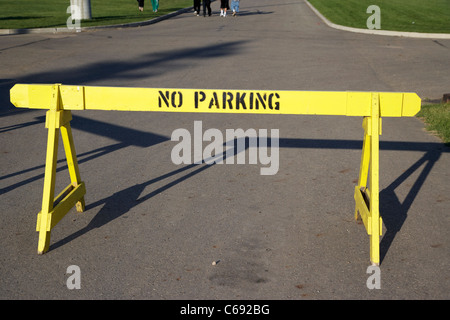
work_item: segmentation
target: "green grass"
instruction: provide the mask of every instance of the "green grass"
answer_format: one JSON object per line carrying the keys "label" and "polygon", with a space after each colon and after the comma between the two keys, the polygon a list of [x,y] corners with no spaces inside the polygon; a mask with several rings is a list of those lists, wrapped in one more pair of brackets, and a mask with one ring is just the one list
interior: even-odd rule
{"label": "green grass", "polygon": [[382,30],[387,30],[431,33],[450,33],[450,0],[308,0],[312,5],[324,15],[327,19],[336,24],[358,28],[367,29],[366,21],[373,13],[366,13],[367,9],[370,5],[376,5],[380,7],[381,27]]}
{"label": "green grass", "polygon": [[[70,4],[70,0],[0,0],[0,29],[13,29],[36,28],[59,27],[65,27],[70,14],[67,13],[67,9]],[[173,12],[193,5],[192,0],[161,0],[157,14],[152,11],[151,2],[147,0],[144,7],[144,12],[139,12],[138,8],[138,4],[136,0],[91,0],[92,20],[81,20],[81,27],[119,24],[149,20],[153,18]]]}
{"label": "green grass", "polygon": [[440,104],[428,105],[422,106],[421,110],[417,115],[417,117],[422,118],[426,125],[426,129],[434,133],[442,139],[447,146],[450,146],[450,103],[445,104]]}

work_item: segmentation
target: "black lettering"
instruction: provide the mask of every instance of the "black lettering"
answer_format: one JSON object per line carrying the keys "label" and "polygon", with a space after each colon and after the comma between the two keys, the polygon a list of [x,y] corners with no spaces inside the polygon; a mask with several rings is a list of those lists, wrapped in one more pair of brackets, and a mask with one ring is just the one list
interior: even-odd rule
{"label": "black lettering", "polygon": [[[226,109],[226,102],[228,102],[229,109],[233,109],[232,105],[233,95],[231,92],[223,92],[223,109]],[[227,94],[229,98],[227,99],[226,100]]]}
{"label": "black lettering", "polygon": [[[273,97],[275,94],[275,97],[279,99],[281,97],[277,94],[279,93],[271,93],[268,98],[268,105],[270,109],[280,110],[279,109],[279,101],[275,101],[275,103],[273,103]],[[275,105],[275,109],[274,107]]]}
{"label": "black lettering", "polygon": [[217,94],[216,92],[213,92],[213,97],[211,99],[209,104],[209,108],[210,108],[214,105],[218,108],[220,108],[218,101]]}
{"label": "black lettering", "polygon": [[266,109],[266,95],[265,93],[263,97],[261,97],[260,93],[256,93],[257,97],[255,107],[255,109],[259,109],[259,102],[260,102],[263,108]]}
{"label": "black lettering", "polygon": [[172,99],[171,103],[174,108],[178,108],[182,106],[183,101],[182,96],[182,94],[179,90],[178,94],[179,98],[179,102],[178,107],[175,103],[175,100],[177,92],[173,92],[171,96],[171,101]]}
{"label": "black lettering", "polygon": [[[201,102],[205,101],[206,97],[205,93],[202,91],[197,92],[196,90],[195,95],[195,99],[194,104],[195,102],[195,108],[198,108],[199,102]],[[199,101],[199,93],[201,97]]]}
{"label": "black lettering", "polygon": [[158,99],[159,103],[159,107],[163,106],[161,104],[161,97],[167,107],[169,107],[169,91],[166,91],[165,95],[162,91],[159,91],[159,97]]}
{"label": "black lettering", "polygon": [[242,93],[237,92],[236,95],[236,109],[238,110],[241,104],[243,109],[246,109],[246,106],[244,98],[245,98],[246,93]]}

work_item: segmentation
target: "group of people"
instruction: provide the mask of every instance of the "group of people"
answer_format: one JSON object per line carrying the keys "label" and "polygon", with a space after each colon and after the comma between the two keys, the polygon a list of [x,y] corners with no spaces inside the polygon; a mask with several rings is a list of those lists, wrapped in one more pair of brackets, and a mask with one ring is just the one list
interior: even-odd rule
{"label": "group of people", "polygon": [[[227,13],[227,9],[228,11],[230,9],[229,0],[220,0],[221,4],[220,5],[220,12],[221,10],[220,16],[225,17],[226,17]],[[208,11],[208,16],[211,16],[211,5],[210,7],[211,0],[203,0],[203,16],[206,16],[206,11]],[[239,8],[240,0],[231,0],[231,10],[233,11],[232,15],[234,16],[239,12]],[[194,0],[194,12],[198,17],[200,14],[200,4],[201,0]]]}
{"label": "group of people", "polygon": [[[158,10],[159,4],[159,0],[151,0],[152,8],[153,8],[153,12],[157,12]],[[144,9],[144,0],[137,0],[138,3],[138,7],[139,11],[143,11]]]}
{"label": "group of people", "polygon": [[[221,12],[219,16],[226,17],[228,9],[230,9],[229,0],[220,0],[221,3],[220,8]],[[206,11],[208,11],[208,16],[212,16],[211,5],[211,0],[203,0],[203,15],[206,16]],[[231,0],[231,5],[232,15],[235,16],[239,12],[239,8],[240,0]],[[194,0],[194,12],[198,17],[200,14],[200,6],[201,0]],[[152,7],[154,12],[158,11],[159,4],[159,0],[151,0]],[[137,0],[139,12],[144,10],[144,0]]]}

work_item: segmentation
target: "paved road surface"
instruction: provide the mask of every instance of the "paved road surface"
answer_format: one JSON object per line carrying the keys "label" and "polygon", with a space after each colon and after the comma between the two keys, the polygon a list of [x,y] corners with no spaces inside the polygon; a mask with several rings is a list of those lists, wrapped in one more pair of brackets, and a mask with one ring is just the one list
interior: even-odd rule
{"label": "paved road surface", "polygon": [[[353,190],[358,174],[362,136],[361,119],[329,116],[279,116],[143,113],[86,111],[73,113],[72,125],[82,178],[87,185],[86,212],[80,215],[73,210],[53,229],[50,251],[41,257],[37,255],[36,215],[41,205],[46,139],[43,110],[17,110],[9,104],[8,91],[14,83],[53,83],[142,87],[379,91],[415,91],[424,99],[438,99],[450,90],[449,40],[413,39],[347,33],[329,28],[300,0],[243,0],[239,17],[218,17],[219,2],[212,3],[214,15],[208,18],[198,17],[189,12],[147,27],[99,30],[74,34],[44,34],[0,36],[1,77],[0,82],[0,198],[2,222],[0,226],[0,299],[421,299],[449,299],[449,150],[435,137],[424,131],[422,123],[417,118],[384,119],[381,141],[380,182],[384,236],[382,240],[381,290],[369,290],[366,286],[369,257],[369,239],[363,226],[353,220]],[[195,120],[202,121],[203,128],[232,129],[280,129],[279,172],[272,176],[260,176],[260,164],[176,166],[169,157],[175,144],[170,138],[174,129],[185,128],[192,132]],[[68,290],[66,268],[75,264],[81,269],[81,290]],[[65,187],[69,180],[67,171],[61,170],[57,176],[57,191]],[[58,168],[64,169],[62,149]]]}

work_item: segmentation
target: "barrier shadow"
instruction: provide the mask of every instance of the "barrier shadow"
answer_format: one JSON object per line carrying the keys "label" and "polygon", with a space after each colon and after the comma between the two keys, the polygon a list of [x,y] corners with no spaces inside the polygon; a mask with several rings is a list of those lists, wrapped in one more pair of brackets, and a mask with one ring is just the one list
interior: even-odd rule
{"label": "barrier shadow", "polygon": [[[196,175],[217,164],[213,163],[209,164],[190,164],[143,183],[137,184],[119,191],[108,197],[86,205],[86,211],[94,208],[100,205],[103,205],[99,211],[85,227],[61,240],[55,243],[50,245],[50,250],[55,249],[81,236],[94,229],[99,228],[129,212],[132,208],[147,200]],[[187,173],[141,197],[141,195],[146,187],[158,182],[185,172]],[[225,158],[223,153],[206,160],[213,160],[220,157]],[[195,168],[196,170],[188,171]]]}
{"label": "barrier shadow", "polygon": [[[424,152],[423,156],[414,164],[393,181],[389,186],[380,191],[380,214],[387,230],[382,238],[380,245],[380,251],[381,263],[406,219],[410,208],[431,171],[434,165],[439,159],[442,154],[450,152],[450,148],[441,143],[429,143],[394,141],[380,141],[380,150],[415,151]],[[108,197],[86,205],[86,211],[102,205],[101,209],[85,227],[52,245],[51,249],[57,248],[92,230],[100,227],[122,216],[136,206],[158,194],[167,190],[176,185],[185,181],[217,164],[203,164],[187,165],[145,182],[124,189]],[[362,151],[362,140],[356,140],[300,139],[282,138],[279,141],[279,148],[322,149],[334,149],[357,150]],[[415,172],[419,170],[425,165],[404,200],[400,201],[394,190],[399,186]],[[183,175],[145,195],[141,195],[145,188],[157,182],[182,174]],[[225,159],[224,155],[218,155],[218,157]],[[237,155],[236,148],[233,156]],[[244,149],[248,148],[247,142]]]}
{"label": "barrier shadow", "polygon": [[[244,43],[248,42],[248,40],[239,40],[204,46],[174,50],[145,53],[132,59],[120,60],[106,60],[99,62],[84,64],[86,65],[65,68],[58,70],[37,73],[13,79],[0,79],[0,117],[17,113],[18,109],[11,104],[9,90],[17,83],[49,84],[56,83],[60,83],[68,85],[87,85],[105,80],[109,82],[113,80],[136,80],[154,77],[182,68],[191,68],[193,63],[197,60],[200,64],[203,59],[214,59],[229,55],[237,54]],[[27,112],[31,109],[21,109],[20,112]]]}
{"label": "barrier shadow", "polygon": [[[398,177],[393,180],[388,186],[380,191],[380,215],[387,230],[381,238],[380,247],[380,266],[386,256],[396,236],[401,229],[408,216],[408,212],[411,206],[435,164],[440,158],[442,154],[450,152],[450,148],[443,143],[404,142],[396,141],[380,141],[379,145],[380,151],[386,150],[395,151],[409,151],[424,152],[422,157],[412,165]],[[332,149],[345,149],[362,150],[362,141],[356,140],[328,140],[282,139],[280,142],[280,147],[297,148]],[[399,199],[395,192],[396,189],[412,175],[421,170],[416,180],[403,201]]]}
{"label": "barrier shadow", "polygon": [[[171,139],[161,135],[120,126],[79,116],[73,115],[71,123],[71,128],[110,138],[119,142],[106,146],[82,153],[77,154],[78,163],[82,164],[89,161],[130,146],[137,146],[142,148],[146,148]],[[11,178],[17,176],[38,170],[42,172],[34,176],[10,185],[4,188],[0,189],[0,195],[4,194],[27,184],[44,178],[45,163],[40,165],[30,168],[1,176],[0,180]],[[45,116],[34,118],[37,120],[14,126],[0,128],[0,132],[23,128],[23,127],[45,122]],[[57,173],[67,169],[66,158],[57,161],[58,165],[63,164],[56,169]],[[76,147],[76,139],[75,141],[75,149]]]}
{"label": "barrier shadow", "polygon": [[[191,164],[168,173],[149,181],[126,188],[106,198],[87,205],[85,209],[88,210],[98,206],[103,205],[99,211],[85,227],[61,240],[49,246],[51,251],[81,236],[94,229],[99,228],[129,212],[132,208],[160,193],[188,179],[193,176],[202,172],[207,169],[210,165],[201,165]],[[196,169],[153,191],[142,197],[140,196],[146,187],[160,181],[187,171],[195,167]]]}
{"label": "barrier shadow", "polygon": [[34,117],[35,120],[23,123],[20,123],[3,127],[0,127],[0,133],[4,133],[6,132],[24,128],[30,126],[38,124],[42,124],[45,123],[45,116]]}
{"label": "barrier shadow", "polygon": [[[245,152],[248,148],[248,140],[244,138],[236,138],[234,141],[234,149],[232,153],[227,153],[225,147],[223,152],[215,155],[207,159],[204,159],[202,164],[190,164],[145,182],[131,186],[115,193],[108,197],[86,205],[86,211],[102,205],[101,209],[85,227],[61,240],[55,243],[50,245],[50,250],[55,249],[81,236],[94,229],[99,228],[129,212],[133,208],[143,202],[198,174],[206,170],[211,167],[216,165],[215,160],[223,159],[224,163],[229,156],[236,156],[241,152]],[[156,189],[145,195],[141,196],[145,188],[155,183],[183,173],[185,174],[170,182]],[[245,140],[245,146],[242,150],[238,148],[241,139]],[[222,145],[227,147],[227,141]]]}
{"label": "barrier shadow", "polygon": [[[386,231],[381,240],[380,245],[380,264],[382,263],[397,234],[401,229],[408,216],[408,212],[412,204],[419,192],[427,177],[435,164],[440,158],[442,153],[435,150],[431,150],[426,152],[421,158],[396,179],[387,187],[380,191],[380,214],[386,227]],[[405,181],[415,172],[419,170],[423,166],[424,166],[416,180],[403,201],[401,203],[394,190],[401,185]]]}

